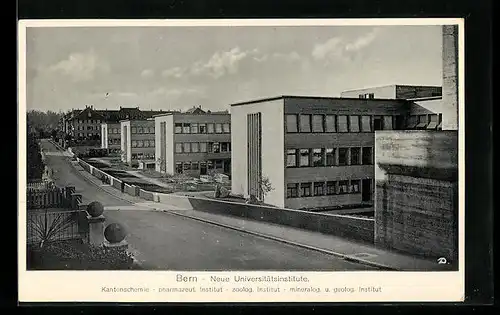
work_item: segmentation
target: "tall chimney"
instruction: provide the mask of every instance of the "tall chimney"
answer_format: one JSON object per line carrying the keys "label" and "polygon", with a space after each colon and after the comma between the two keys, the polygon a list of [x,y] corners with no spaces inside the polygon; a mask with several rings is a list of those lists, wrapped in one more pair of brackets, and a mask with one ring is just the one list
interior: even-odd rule
{"label": "tall chimney", "polygon": [[442,25],[442,75],[443,86],[442,89],[442,115],[442,130],[458,130],[458,48],[458,25]]}

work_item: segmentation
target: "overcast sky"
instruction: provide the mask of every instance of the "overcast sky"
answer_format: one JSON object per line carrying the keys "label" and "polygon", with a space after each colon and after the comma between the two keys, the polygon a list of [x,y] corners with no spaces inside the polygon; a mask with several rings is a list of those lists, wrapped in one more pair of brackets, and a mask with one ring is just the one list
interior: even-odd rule
{"label": "overcast sky", "polygon": [[343,90],[391,84],[441,85],[441,26],[394,26],[244,27],[170,27],[27,28],[27,108],[58,111],[84,107],[88,103],[99,109],[138,106],[142,109],[185,109],[197,104],[207,109],[227,109],[230,103],[286,94],[297,95],[338,96]]}

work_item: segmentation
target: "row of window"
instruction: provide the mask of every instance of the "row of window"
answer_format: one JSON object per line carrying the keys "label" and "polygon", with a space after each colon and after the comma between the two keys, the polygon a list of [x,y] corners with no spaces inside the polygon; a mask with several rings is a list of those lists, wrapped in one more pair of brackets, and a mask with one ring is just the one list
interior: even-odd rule
{"label": "row of window", "polygon": [[359,165],[369,165],[373,164],[373,151],[372,147],[357,147],[343,148],[338,148],[290,149],[286,150],[287,162],[286,167],[315,167],[336,166]]}
{"label": "row of window", "polygon": [[154,134],[155,132],[155,128],[153,127],[131,127],[131,133],[134,134]]}
{"label": "row of window", "polygon": [[131,159],[134,160],[155,160],[155,154],[153,153],[132,153],[131,155]]}
{"label": "row of window", "polygon": [[121,140],[119,139],[108,139],[108,144],[112,145],[117,144],[121,144]]}
{"label": "row of window", "polygon": [[81,124],[100,124],[101,122],[101,120],[78,120],[78,123]]}
{"label": "row of window", "polygon": [[175,144],[175,153],[214,153],[231,152],[231,142],[187,142],[181,143],[179,142]]}
{"label": "row of window", "polygon": [[82,137],[86,136],[88,137],[95,136],[99,136],[100,138],[100,133],[94,133],[90,132],[92,133],[79,133],[78,134],[77,133],[78,137]]}
{"label": "row of window", "polygon": [[184,162],[176,162],[176,173],[182,174],[184,170],[185,171],[189,171],[192,170],[196,171],[200,170],[203,173],[208,170],[219,169],[223,169],[223,160],[215,160],[213,161],[204,161],[188,162],[190,161]]}
{"label": "row of window", "polygon": [[231,132],[231,128],[230,123],[175,123],[175,134],[200,134],[223,133],[227,134]]}
{"label": "row of window", "polygon": [[155,140],[133,140],[132,142],[131,140],[131,145],[133,148],[140,147],[155,147]]}
{"label": "row of window", "polygon": [[430,129],[437,130],[441,129],[442,118],[442,114],[426,114],[422,115],[413,115],[409,116],[407,126],[408,129]]}
{"label": "row of window", "polygon": [[[120,134],[120,128],[108,128],[108,134]],[[154,131],[154,128],[153,129]]]}
{"label": "row of window", "polygon": [[[85,126],[77,126],[76,129],[77,130],[81,131],[88,130],[94,130],[94,127],[92,126],[86,126],[88,128],[85,128]],[[96,127],[95,130],[97,130],[100,128]]]}
{"label": "row of window", "polygon": [[390,115],[378,115],[374,116],[368,115],[343,115],[303,114],[288,114],[286,117],[286,131],[289,133],[333,133],[337,132],[341,133],[354,132],[371,132],[374,130],[384,130],[403,129],[403,116],[401,115],[394,116]]}
{"label": "row of window", "polygon": [[351,194],[356,194],[361,192],[360,183],[362,182],[359,180],[342,180],[340,181],[312,182],[296,183],[287,183],[287,198],[299,198],[304,197],[323,196],[328,195]]}

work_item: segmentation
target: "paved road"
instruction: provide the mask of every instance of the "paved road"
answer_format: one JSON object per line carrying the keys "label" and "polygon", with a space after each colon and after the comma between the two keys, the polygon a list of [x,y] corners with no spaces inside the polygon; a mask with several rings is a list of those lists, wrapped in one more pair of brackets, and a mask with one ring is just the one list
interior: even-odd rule
{"label": "paved road", "polygon": [[82,193],[86,201],[98,200],[105,206],[122,206],[122,210],[105,210],[107,223],[118,222],[124,225],[129,234],[127,240],[135,253],[138,260],[142,262],[145,268],[167,270],[280,270],[371,270],[372,268],[342,260],[336,257],[262,238],[190,219],[177,216],[163,212],[149,210],[136,204],[121,199],[121,193],[116,190],[116,195],[106,192],[100,187],[88,181],[71,164],[70,160],[48,141],[42,141],[42,147],[45,151],[46,163],[55,170],[55,180],[60,185],[74,185],[77,192]]}

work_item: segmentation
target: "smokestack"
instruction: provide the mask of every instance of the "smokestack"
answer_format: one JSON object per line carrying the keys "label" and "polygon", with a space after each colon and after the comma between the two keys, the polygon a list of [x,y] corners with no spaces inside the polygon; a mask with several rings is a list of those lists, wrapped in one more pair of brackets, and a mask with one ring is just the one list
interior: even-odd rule
{"label": "smokestack", "polygon": [[442,30],[442,78],[442,102],[443,106],[442,111],[443,115],[442,120],[442,130],[458,130],[458,48],[458,25],[443,25]]}

